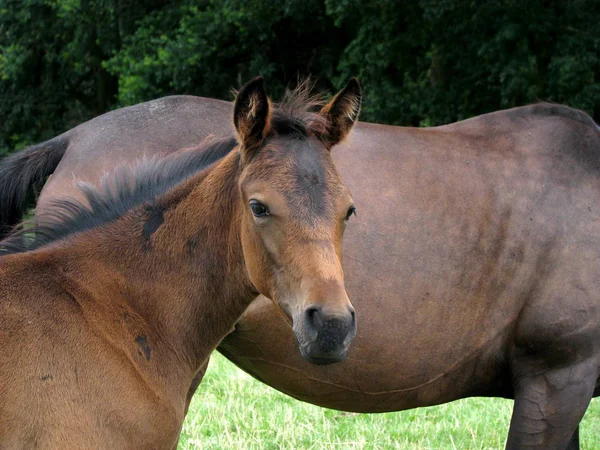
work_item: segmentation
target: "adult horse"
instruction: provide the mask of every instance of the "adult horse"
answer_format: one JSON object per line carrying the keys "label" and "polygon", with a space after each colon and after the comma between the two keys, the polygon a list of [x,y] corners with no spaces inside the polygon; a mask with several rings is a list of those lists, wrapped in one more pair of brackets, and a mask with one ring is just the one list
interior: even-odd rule
{"label": "adult horse", "polygon": [[[188,389],[214,349],[259,292],[272,298],[291,320],[301,350],[306,359],[330,362],[342,359],[355,333],[355,316],[344,288],[341,266],[341,240],[345,223],[354,208],[349,191],[342,183],[328,151],[350,130],[358,113],[361,89],[354,80],[318,114],[306,112],[303,94],[289,97],[281,107],[272,109],[260,79],[255,79],[240,90],[235,103],[234,120],[238,139],[218,141],[159,160],[154,158],[132,172],[126,170],[106,179],[99,190],[83,186],[87,206],[69,200],[55,201],[53,221],[8,238],[0,247],[0,436],[1,448],[107,448],[174,449],[186,410]],[[219,161],[204,171],[207,162]]]}
{"label": "adult horse", "polygon": [[[348,141],[333,154],[338,168],[354,194],[359,216],[348,228],[344,259],[346,286],[362,322],[351,353],[343,363],[327,367],[310,366],[299,357],[291,330],[273,306],[260,298],[253,303],[218,350],[260,380],[299,399],[335,409],[366,412],[393,411],[436,404],[470,396],[496,396],[516,399],[506,448],[570,449],[578,448],[578,424],[593,396],[599,396],[600,334],[600,131],[586,114],[563,106],[541,104],[488,114],[451,125],[421,129],[357,123]],[[117,166],[145,154],[167,153],[195,143],[211,133],[229,135],[230,103],[194,97],[169,97],[107,113],[54,139],[10,157],[2,168],[3,218],[22,207],[26,188],[55,170],[40,196],[37,213],[42,221],[52,198],[75,194],[71,183],[74,177],[94,182]]]}

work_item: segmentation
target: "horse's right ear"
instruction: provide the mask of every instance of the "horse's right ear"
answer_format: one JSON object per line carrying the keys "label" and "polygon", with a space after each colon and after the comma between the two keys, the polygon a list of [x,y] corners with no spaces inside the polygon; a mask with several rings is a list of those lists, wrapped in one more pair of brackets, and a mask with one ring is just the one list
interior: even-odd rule
{"label": "horse's right ear", "polygon": [[271,108],[270,102],[264,89],[264,81],[263,77],[256,77],[241,88],[236,97],[234,109],[234,125],[237,132],[241,155],[243,161],[247,161],[257,149],[265,138],[269,131]]}
{"label": "horse's right ear", "polygon": [[326,118],[329,125],[327,133],[321,133],[319,136],[322,141],[329,149],[344,139],[357,121],[360,112],[362,100],[362,90],[357,78],[352,78],[344,89],[343,89],[326,105],[321,109],[320,114]]}

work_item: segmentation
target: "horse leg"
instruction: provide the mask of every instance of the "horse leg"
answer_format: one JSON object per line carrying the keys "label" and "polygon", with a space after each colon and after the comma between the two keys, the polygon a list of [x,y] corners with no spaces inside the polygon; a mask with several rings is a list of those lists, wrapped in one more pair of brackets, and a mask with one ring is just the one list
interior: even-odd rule
{"label": "horse leg", "polygon": [[209,362],[209,357],[204,364],[200,368],[196,375],[193,379],[186,398],[185,415],[187,415],[192,399],[206,372]]}
{"label": "horse leg", "polygon": [[539,370],[539,365],[530,366],[528,372],[533,375],[524,374],[517,381],[515,388],[515,403],[506,448],[510,450],[517,449],[561,450],[578,448],[578,426],[592,398],[597,378],[597,363],[589,359],[569,366]]}
{"label": "horse leg", "polygon": [[578,426],[575,431],[566,449],[567,450],[579,450],[580,446],[579,445],[579,426]]}
{"label": "horse leg", "polygon": [[[208,366],[209,360],[208,358],[205,363],[201,367],[196,375],[193,379],[187,394],[186,400],[185,411],[184,416],[187,415],[191,401],[202,379],[206,372]],[[172,450],[176,450],[178,448],[179,438],[172,449]]]}

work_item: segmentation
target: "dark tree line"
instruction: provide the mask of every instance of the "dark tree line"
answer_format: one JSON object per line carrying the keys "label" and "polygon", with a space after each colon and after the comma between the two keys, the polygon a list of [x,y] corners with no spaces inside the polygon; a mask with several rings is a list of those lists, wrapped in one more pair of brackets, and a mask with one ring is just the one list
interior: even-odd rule
{"label": "dark tree line", "polygon": [[544,100],[563,103],[586,110],[600,122],[600,0],[422,0],[418,1],[310,0],[171,0],[0,0],[0,152],[11,151],[28,143],[46,139],[110,109],[180,92],[230,100],[230,90],[260,73],[266,77],[270,92],[280,93],[299,78],[311,74],[323,89],[337,89],[352,76],[358,76],[365,88],[365,104],[361,119],[369,121],[417,126],[443,124],[490,111]]}

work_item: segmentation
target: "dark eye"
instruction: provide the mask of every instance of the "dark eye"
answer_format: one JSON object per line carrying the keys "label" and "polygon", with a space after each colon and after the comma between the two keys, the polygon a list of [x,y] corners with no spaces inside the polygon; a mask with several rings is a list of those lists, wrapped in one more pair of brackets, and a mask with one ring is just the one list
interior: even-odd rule
{"label": "dark eye", "polygon": [[355,206],[352,206],[348,209],[345,219],[347,222],[353,214],[356,215],[356,210]]}
{"label": "dark eye", "polygon": [[262,217],[270,215],[268,207],[260,202],[256,200],[251,200],[249,203],[251,209],[254,216],[257,217]]}

